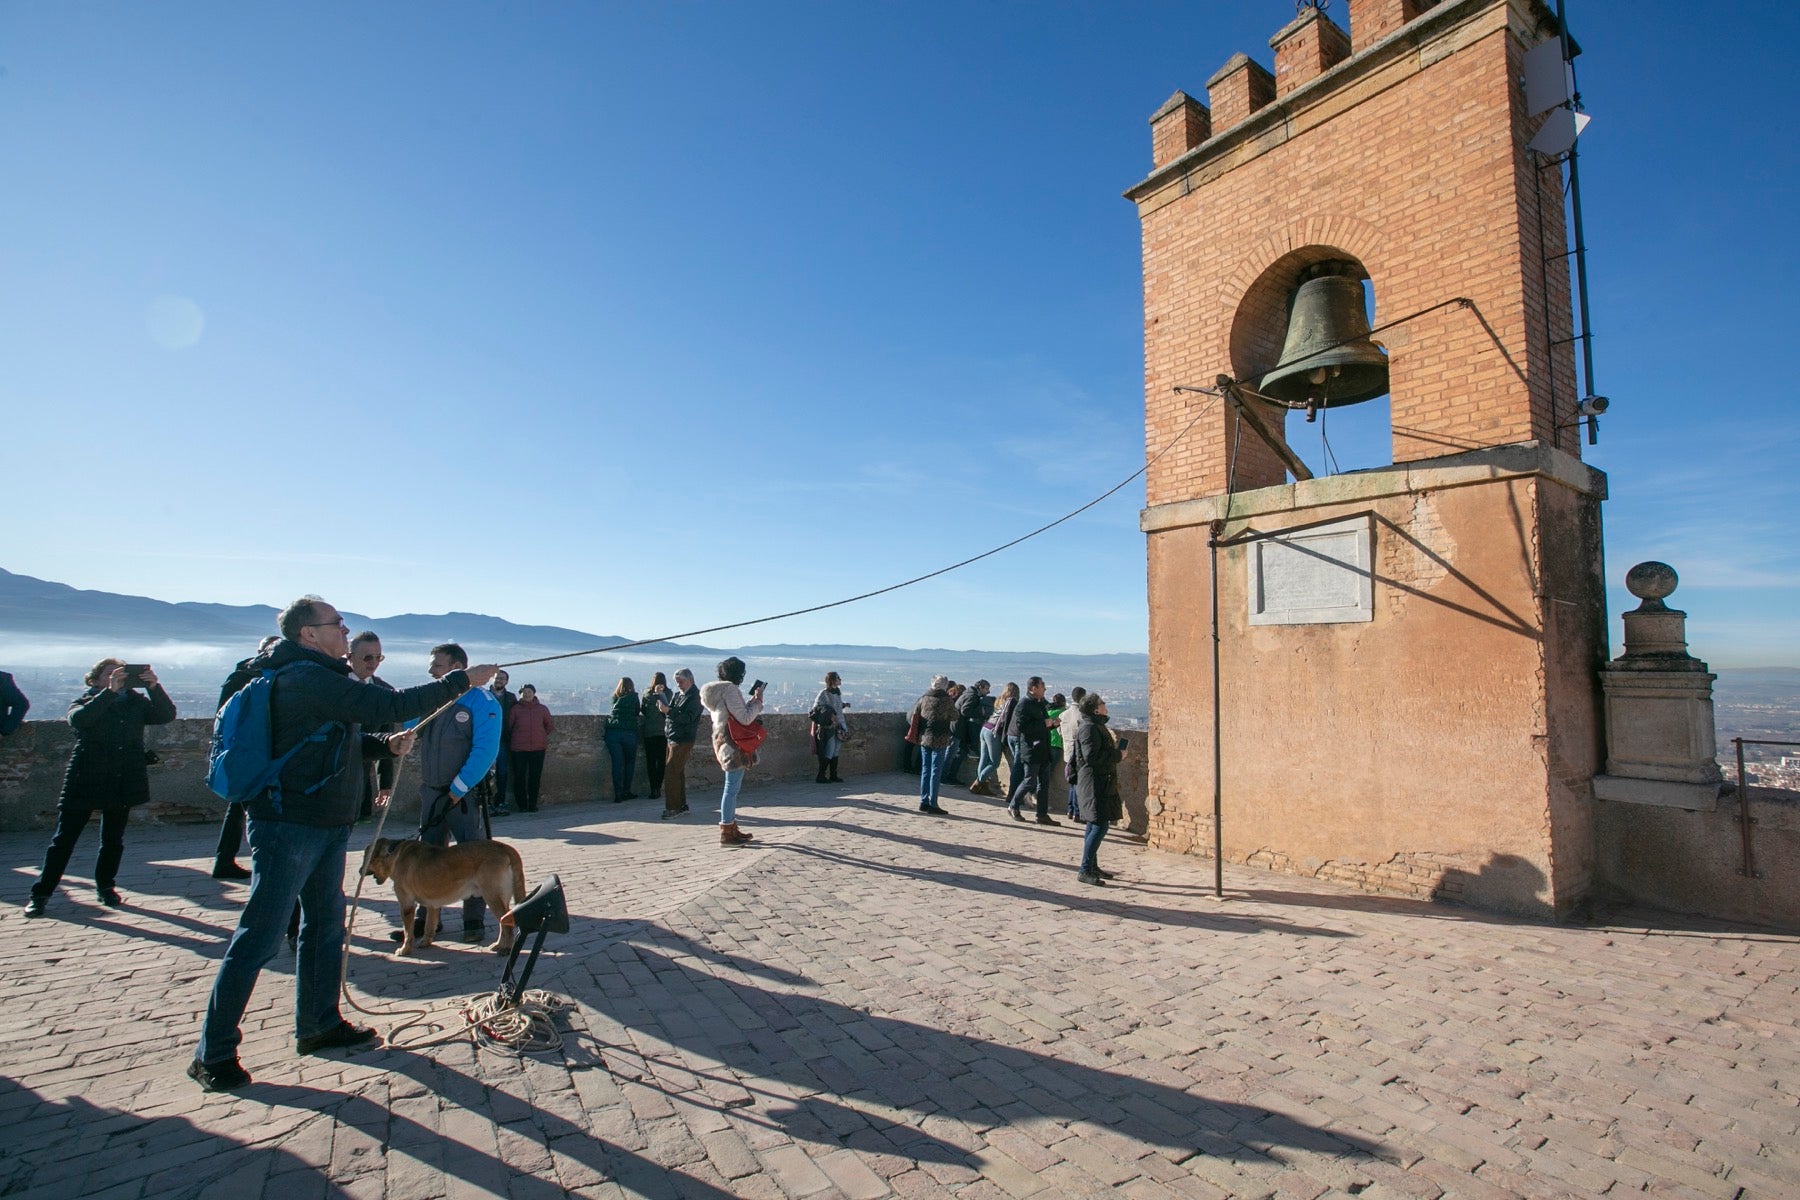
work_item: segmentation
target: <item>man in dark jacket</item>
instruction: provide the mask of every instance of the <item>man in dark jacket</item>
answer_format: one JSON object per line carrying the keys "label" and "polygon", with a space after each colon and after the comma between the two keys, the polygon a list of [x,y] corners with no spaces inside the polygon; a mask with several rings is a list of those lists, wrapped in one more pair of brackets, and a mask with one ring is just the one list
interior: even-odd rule
{"label": "man in dark jacket", "polygon": [[[243,803],[233,802],[228,804],[221,828],[212,874],[213,878],[227,880],[248,880],[252,873],[237,863],[236,858],[241,848],[246,824],[246,811]],[[271,634],[260,642],[257,654],[238,662],[222,687],[215,714],[227,701],[260,673],[260,669],[251,669],[281,638]]]}
{"label": "man in dark jacket", "polygon": [[685,778],[685,765],[695,745],[698,724],[704,712],[691,670],[683,668],[675,673],[672,694],[666,699],[665,734],[667,742],[664,788],[665,809],[660,820],[678,819],[689,811],[686,801]]}
{"label": "man in dark jacket", "polygon": [[1030,791],[1036,798],[1036,822],[1041,825],[1060,825],[1049,814],[1047,775],[1050,758],[1050,746],[1048,734],[1048,707],[1044,699],[1045,683],[1041,677],[1033,676],[1028,681],[1026,696],[1015,706],[1006,734],[1020,748],[1014,763],[1016,776],[1008,798],[1009,812],[1015,820],[1024,821],[1021,806],[1024,794]]}
{"label": "man in dark jacket", "polygon": [[[348,661],[353,679],[391,692],[396,690],[376,673],[381,662],[385,660],[379,636],[372,631],[363,631],[351,639]],[[384,756],[371,760],[365,759],[363,794],[358,816],[359,820],[372,817],[378,796],[384,804],[394,785],[396,760]],[[364,732],[390,733],[398,731],[396,725],[384,725]]]}
{"label": "man in dark jacket", "polygon": [[509,775],[509,755],[504,736],[510,714],[518,696],[508,689],[509,673],[500,669],[488,689],[500,707],[500,728],[502,732],[502,739],[488,783],[491,787],[493,801],[489,806],[490,815],[507,815],[510,811],[507,805],[507,786]]}
{"label": "man in dark jacket", "polygon": [[979,754],[979,730],[992,703],[987,700],[990,684],[985,680],[978,680],[956,697],[956,709],[955,736],[946,758],[942,782],[947,785],[959,784],[959,768],[964,758],[971,754]]}
{"label": "man in dark jacket", "polygon": [[0,737],[8,736],[19,728],[30,705],[28,699],[17,686],[11,674],[0,671]]}
{"label": "man in dark jacket", "polygon": [[304,1054],[371,1041],[376,1033],[343,1020],[336,1001],[346,912],[342,885],[349,829],[356,818],[364,775],[344,759],[407,753],[411,734],[363,735],[360,728],[424,716],[493,677],[493,665],[450,672],[439,681],[393,693],[352,680],[346,661],[349,632],[334,606],[313,595],[291,603],[279,617],[282,640],[250,666],[278,671],[271,700],[272,750],[278,756],[300,746],[283,768],[277,785],[247,803],[253,871],[249,898],[223,958],[209,998],[197,1053],[187,1072],[208,1091],[234,1090],[251,1082],[237,1058],[242,1019],[261,968],[275,953],[296,897],[303,911],[295,970],[297,1050]]}

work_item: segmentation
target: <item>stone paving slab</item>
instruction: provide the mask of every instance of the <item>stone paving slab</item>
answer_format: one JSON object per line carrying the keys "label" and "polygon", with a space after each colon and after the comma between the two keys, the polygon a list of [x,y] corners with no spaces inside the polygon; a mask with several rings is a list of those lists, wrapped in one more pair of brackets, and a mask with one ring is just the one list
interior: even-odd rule
{"label": "stone paving slab", "polygon": [[[238,1095],[206,1096],[183,1076],[212,974],[246,888],[209,879],[211,829],[132,828],[118,912],[102,909],[73,874],[44,921],[1,915],[0,1194],[12,1197],[626,1197],[1075,1197],[1800,1196],[1800,938],[1635,913],[1583,928],[1534,925],[1228,867],[1228,900],[1211,898],[1212,864],[1109,840],[1101,860],[1120,877],[1103,891],[1076,883],[1079,828],[1017,825],[995,804],[952,791],[947,820],[917,815],[909,778],[887,775],[838,785],[751,788],[742,824],[758,836],[751,849],[723,850],[704,814],[664,824],[650,802],[560,808],[496,821],[538,880],[556,870],[566,882],[574,929],[550,938],[531,983],[566,998],[561,1051],[523,1059],[461,1041],[300,1059],[291,1050],[291,959],[278,955],[251,1001],[242,1058],[258,1082]],[[503,963],[476,947],[442,944],[415,961],[391,958],[392,893],[384,887],[366,895],[350,970],[353,995],[405,1044],[425,1036],[404,1012],[492,989]],[[42,835],[0,835],[21,904]]]}

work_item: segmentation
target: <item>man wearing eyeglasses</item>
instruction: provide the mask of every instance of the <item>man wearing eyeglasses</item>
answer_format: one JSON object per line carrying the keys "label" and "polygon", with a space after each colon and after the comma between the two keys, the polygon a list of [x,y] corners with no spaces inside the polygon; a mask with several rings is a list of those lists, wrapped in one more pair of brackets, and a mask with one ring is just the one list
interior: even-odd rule
{"label": "man wearing eyeglasses", "polygon": [[[372,631],[363,631],[350,640],[349,660],[352,677],[360,682],[390,691],[396,690],[375,673],[384,658],[380,638]],[[371,818],[377,795],[385,803],[392,790],[395,776],[395,759],[384,757],[365,761],[363,793],[358,820]],[[399,727],[392,725],[384,725],[365,732],[392,733]]]}
{"label": "man wearing eyeglasses", "polygon": [[338,1006],[339,965],[345,936],[344,873],[349,831],[360,804],[363,771],[349,769],[345,759],[405,755],[414,741],[411,733],[365,735],[361,729],[425,716],[489,681],[497,668],[487,665],[447,671],[433,682],[395,692],[368,686],[352,677],[348,662],[350,632],[335,608],[315,595],[291,603],[278,618],[282,639],[250,665],[276,672],[271,701],[271,748],[276,757],[293,750],[275,786],[247,802],[252,862],[250,894],[212,986],[196,1054],[186,1073],[208,1091],[236,1090],[252,1082],[238,1060],[242,1021],[260,971],[278,949],[291,907],[299,899],[302,915],[294,974],[296,1048],[301,1055],[374,1041],[376,1031],[344,1021]]}

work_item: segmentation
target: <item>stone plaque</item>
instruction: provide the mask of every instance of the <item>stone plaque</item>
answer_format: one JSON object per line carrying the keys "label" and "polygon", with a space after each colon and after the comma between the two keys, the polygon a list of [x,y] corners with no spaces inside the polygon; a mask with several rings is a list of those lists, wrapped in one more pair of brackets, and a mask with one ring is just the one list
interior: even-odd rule
{"label": "stone plaque", "polygon": [[1353,622],[1372,621],[1371,518],[1360,516],[1290,534],[1277,535],[1249,544],[1248,569],[1249,623],[1256,625]]}

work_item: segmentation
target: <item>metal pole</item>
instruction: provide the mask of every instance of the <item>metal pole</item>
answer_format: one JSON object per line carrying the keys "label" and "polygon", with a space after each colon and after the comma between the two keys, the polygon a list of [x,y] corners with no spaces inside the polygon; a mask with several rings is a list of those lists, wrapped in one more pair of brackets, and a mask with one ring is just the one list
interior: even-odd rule
{"label": "metal pole", "polygon": [[1219,540],[1226,523],[1215,519],[1210,525],[1209,547],[1211,554],[1210,588],[1212,650],[1213,748],[1213,849],[1215,898],[1222,898],[1222,779],[1221,644],[1219,622]]}
{"label": "metal pole", "polygon": [[[1579,183],[1578,152],[1575,145],[1571,145],[1568,154],[1570,199],[1574,240],[1583,363],[1583,397],[1595,395],[1593,359],[1585,251],[1585,241]],[[1564,0],[1557,0],[1557,15],[1564,60],[1568,65],[1571,83],[1570,109],[1579,111],[1579,89],[1574,85],[1573,40],[1568,29]],[[1597,441],[1597,417],[1591,414],[1587,417],[1590,445]]]}
{"label": "metal pole", "polygon": [[1744,752],[1744,738],[1733,738],[1736,754],[1737,776],[1737,787],[1739,802],[1739,817],[1743,865],[1739,873],[1748,878],[1756,878],[1754,863],[1751,827],[1752,820],[1748,802],[1748,788]]}

